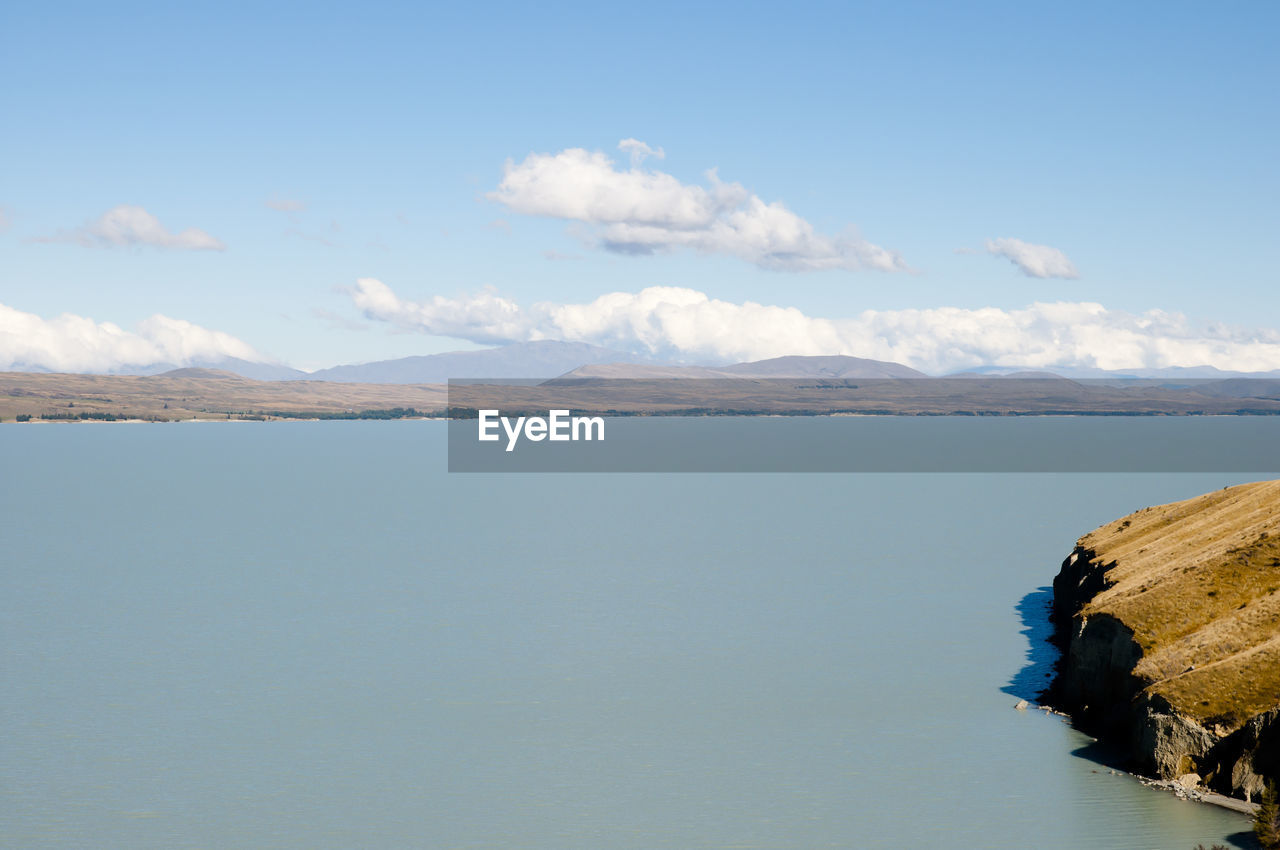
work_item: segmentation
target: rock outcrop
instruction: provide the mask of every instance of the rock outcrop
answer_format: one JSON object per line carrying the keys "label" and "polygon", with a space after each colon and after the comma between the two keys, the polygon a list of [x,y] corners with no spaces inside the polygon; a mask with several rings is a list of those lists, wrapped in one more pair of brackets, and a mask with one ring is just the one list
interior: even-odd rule
{"label": "rock outcrop", "polygon": [[1247,799],[1257,797],[1267,779],[1280,779],[1280,481],[1243,484],[1178,503],[1143,509],[1082,536],[1053,583],[1055,631],[1064,656],[1047,701],[1070,714],[1080,727],[1120,748],[1135,771],[1169,781],[1195,773],[1208,788]]}

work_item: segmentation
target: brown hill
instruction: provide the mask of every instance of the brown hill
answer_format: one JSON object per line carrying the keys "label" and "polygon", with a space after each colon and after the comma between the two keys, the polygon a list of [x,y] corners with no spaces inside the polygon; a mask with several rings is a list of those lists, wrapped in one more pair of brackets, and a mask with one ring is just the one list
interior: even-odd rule
{"label": "brown hill", "polygon": [[350,415],[364,411],[409,408],[423,412],[439,412],[446,406],[446,389],[439,385],[359,384],[312,381],[257,381],[214,369],[188,368],[153,376],[112,376],[68,374],[0,373],[0,420],[12,421],[19,416],[41,419],[100,418],[150,419],[158,421],[192,419],[265,418]]}
{"label": "brown hill", "polygon": [[1126,746],[1140,768],[1168,779],[1195,772],[1217,789],[1249,796],[1262,790],[1262,777],[1280,777],[1280,480],[1240,485],[1181,502],[1143,509],[1082,536],[1054,583],[1056,615],[1066,652],[1054,697],[1086,725]]}

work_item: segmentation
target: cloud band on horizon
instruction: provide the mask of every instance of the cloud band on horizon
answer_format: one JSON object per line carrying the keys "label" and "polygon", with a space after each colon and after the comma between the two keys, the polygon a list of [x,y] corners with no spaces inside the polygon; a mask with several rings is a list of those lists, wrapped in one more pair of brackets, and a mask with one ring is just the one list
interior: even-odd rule
{"label": "cloud band on horizon", "polygon": [[365,277],[350,292],[354,304],[366,317],[407,330],[489,344],[553,339],[587,343],[679,361],[729,362],[792,355],[846,355],[892,361],[937,374],[981,366],[1004,366],[1041,369],[1064,368],[1134,369],[1205,365],[1233,371],[1267,371],[1280,368],[1280,331],[1272,329],[1235,329],[1217,325],[1193,327],[1182,314],[1153,310],[1135,315],[1088,302],[1038,302],[1021,309],[950,307],[864,312],[852,318],[815,318],[791,307],[721,301],[696,290],[677,287],[650,287],[635,293],[613,292],[581,304],[536,303],[526,307],[488,290],[455,298],[437,296],[422,302],[403,300],[383,282]]}
{"label": "cloud band on horizon", "polygon": [[48,319],[0,304],[0,371],[38,370],[43,371],[101,373],[164,365],[176,367],[235,358],[256,362],[272,362],[247,343],[227,333],[208,329],[184,320],[157,314],[139,322],[132,333],[114,324],[68,313]]}

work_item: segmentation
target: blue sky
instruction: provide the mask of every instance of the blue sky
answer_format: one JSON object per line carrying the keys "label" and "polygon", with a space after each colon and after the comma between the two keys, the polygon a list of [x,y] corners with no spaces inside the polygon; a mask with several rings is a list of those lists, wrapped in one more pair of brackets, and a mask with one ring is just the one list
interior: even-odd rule
{"label": "blue sky", "polygon": [[[464,300],[487,288],[527,311],[534,303],[585,304],[607,293],[675,286],[733,305],[756,301],[833,322],[875,311],[993,308],[1017,312],[1036,302],[1090,302],[1127,317],[1158,309],[1187,317],[1173,337],[1203,341],[1205,322],[1239,326],[1207,336],[1255,348],[1219,350],[1222,365],[1270,363],[1280,311],[1273,256],[1280,200],[1277,159],[1280,9],[1275,3],[926,4],[570,5],[272,4],[8,4],[0,14],[0,202],[7,225],[0,235],[0,305],[49,320],[67,312],[129,329],[156,312],[229,334],[266,355],[306,368],[469,347],[490,339],[415,308],[436,296]],[[494,199],[506,161],[582,148],[629,167],[618,141],[631,138],[663,150],[638,166],[704,188],[708,169],[767,203],[779,202],[825,236],[856,226],[858,238],[896,253],[910,270],[770,268],[705,242],[640,255],[605,248],[606,221],[525,212]],[[123,204],[143,209],[172,234],[195,227],[226,250],[183,250],[179,243],[118,244],[93,236],[93,221]],[[1032,277],[985,247],[999,237],[1051,248],[1070,259],[1078,277]],[[700,348],[665,336],[650,349],[691,358],[773,352],[766,344]],[[370,310],[349,291],[363,278],[375,278],[396,294],[397,306]],[[910,355],[912,348],[860,348],[861,333],[882,333],[865,323],[835,333],[849,353]],[[568,325],[540,316],[522,320],[516,339],[561,334]],[[613,329],[582,331],[584,340],[620,346],[646,341]],[[768,335],[767,327],[729,323],[724,333]],[[1142,333],[1142,319],[1121,319],[1127,333]]]}

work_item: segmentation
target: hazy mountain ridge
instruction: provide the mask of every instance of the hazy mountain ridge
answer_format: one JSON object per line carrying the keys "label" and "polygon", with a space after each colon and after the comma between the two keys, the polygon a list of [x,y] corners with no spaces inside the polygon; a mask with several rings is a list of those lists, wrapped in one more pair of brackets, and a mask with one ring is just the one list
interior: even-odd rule
{"label": "hazy mountain ridge", "polygon": [[[296,372],[277,378],[245,375],[266,380],[295,379],[369,383],[443,383],[450,379],[595,379],[738,378],[897,379],[934,377],[901,363],[840,355],[792,355],[732,364],[685,364],[663,361],[588,344],[546,340],[471,351],[459,351],[340,366],[309,373]],[[1280,370],[1250,373],[1225,371],[1209,366],[1111,370],[1092,368],[1038,368],[1023,366],[983,366],[952,373],[946,377],[1107,379],[1120,380],[1190,380],[1280,378]],[[240,371],[232,365],[206,364],[218,368]]]}
{"label": "hazy mountain ridge", "polygon": [[[308,373],[282,364],[230,358],[184,364],[165,363],[108,373],[112,374],[157,375],[180,368],[221,370],[258,381],[319,381],[380,384],[442,384],[451,379],[642,379],[721,378],[899,379],[935,377],[900,363],[841,355],[793,355],[732,364],[689,364],[664,361],[584,343],[544,340],[469,351],[456,351],[337,366]],[[1074,367],[1044,369],[1021,366],[978,366],[944,375],[948,378],[1105,380],[1118,383],[1129,381],[1166,381],[1171,386],[1186,385],[1200,390],[1215,381],[1268,379],[1280,382],[1280,370],[1253,373],[1221,370],[1208,366],[1110,370]],[[1259,390],[1256,385],[1246,388],[1229,385],[1211,394],[1252,398]],[[49,373],[51,369],[17,367],[11,371]],[[1269,390],[1264,397],[1280,395]]]}
{"label": "hazy mountain ridge", "polygon": [[236,376],[261,381],[288,381],[305,379],[309,373],[280,364],[249,361],[237,358],[228,358],[224,360],[195,362],[184,367],[177,367],[172,364],[163,364],[133,373],[141,375],[153,375],[170,374],[176,371],[186,370],[209,370],[230,373]]}
{"label": "hazy mountain ridge", "polygon": [[637,362],[640,358],[626,353],[583,343],[539,341],[471,351],[460,351],[410,357],[323,369],[303,376],[305,380],[364,383],[445,383],[450,379],[538,379],[551,378],[587,364]]}
{"label": "hazy mountain ridge", "polygon": [[768,378],[792,377],[878,379],[895,378],[923,378],[928,376],[924,373],[898,363],[846,356],[787,356],[758,361],[737,364],[725,367],[721,371],[735,377]]}
{"label": "hazy mountain ridge", "polygon": [[924,373],[896,363],[838,355],[834,356],[789,356],[717,367],[614,363],[579,367],[557,377],[557,381],[592,379],[624,380],[683,379],[765,379],[788,378],[841,379],[887,379],[926,378]]}

